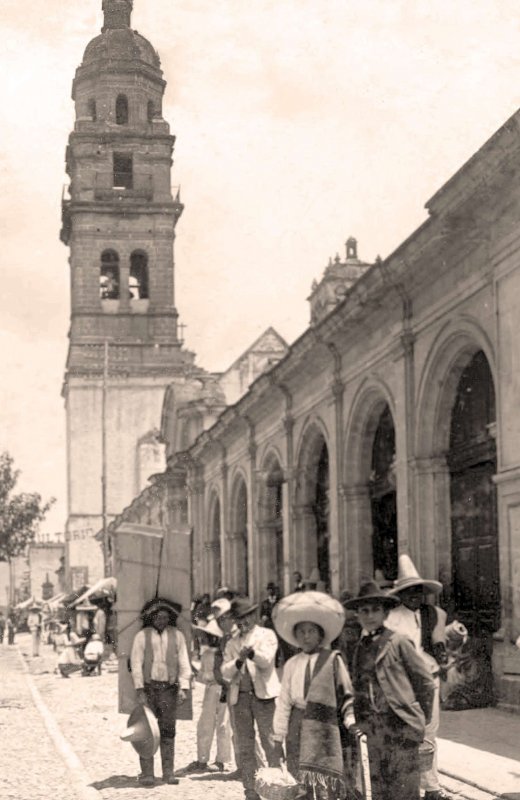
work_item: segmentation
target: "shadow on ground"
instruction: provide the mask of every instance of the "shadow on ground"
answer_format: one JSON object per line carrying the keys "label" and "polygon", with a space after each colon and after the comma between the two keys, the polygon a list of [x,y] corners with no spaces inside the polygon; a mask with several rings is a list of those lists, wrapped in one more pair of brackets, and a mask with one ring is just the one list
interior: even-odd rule
{"label": "shadow on ground", "polygon": [[101,781],[94,782],[90,785],[95,789],[99,791],[106,789],[116,789],[139,788],[136,776],[122,775],[113,775]]}
{"label": "shadow on ground", "polygon": [[231,781],[236,782],[240,780],[235,774],[215,773],[211,774],[196,776],[189,776],[189,779],[194,781],[201,782],[229,782]]}

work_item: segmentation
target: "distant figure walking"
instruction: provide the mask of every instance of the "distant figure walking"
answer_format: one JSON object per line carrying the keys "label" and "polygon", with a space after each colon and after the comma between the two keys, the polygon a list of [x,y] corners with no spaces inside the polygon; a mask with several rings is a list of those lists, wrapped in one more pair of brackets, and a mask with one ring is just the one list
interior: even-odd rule
{"label": "distant figure walking", "polygon": [[16,628],[16,619],[12,611],[8,616],[6,625],[7,629],[8,639],[8,645],[14,645],[15,640]]}
{"label": "distant figure walking", "polygon": [[4,616],[2,612],[0,612],[0,644],[2,644],[4,639],[4,634],[6,625],[6,621]]}
{"label": "distant figure walking", "polygon": [[40,606],[35,602],[29,609],[29,612],[27,622],[28,627],[31,634],[32,648],[32,656],[38,658],[41,639],[42,623],[42,618]]}

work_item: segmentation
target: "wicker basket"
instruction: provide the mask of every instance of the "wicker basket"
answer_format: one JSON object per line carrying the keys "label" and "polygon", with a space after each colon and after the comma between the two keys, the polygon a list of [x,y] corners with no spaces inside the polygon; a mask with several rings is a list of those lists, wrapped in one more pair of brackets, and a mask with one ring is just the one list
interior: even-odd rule
{"label": "wicker basket", "polygon": [[297,800],[305,791],[300,784],[293,782],[285,782],[292,779],[287,777],[287,771],[281,769],[277,770],[264,768],[258,771],[255,783],[255,790],[263,800]]}
{"label": "wicker basket", "polygon": [[435,749],[434,744],[429,740],[425,739],[419,746],[419,755],[418,760],[420,772],[426,772],[432,769]]}

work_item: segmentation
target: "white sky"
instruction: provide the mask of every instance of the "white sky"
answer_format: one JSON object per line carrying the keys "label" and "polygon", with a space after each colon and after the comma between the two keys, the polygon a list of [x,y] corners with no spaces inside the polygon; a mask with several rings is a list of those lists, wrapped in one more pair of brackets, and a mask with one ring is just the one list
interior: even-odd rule
{"label": "white sky", "polygon": [[[307,296],[312,283],[351,234],[358,238],[360,256],[366,260],[391,252],[424,218],[423,204],[518,107],[520,95],[520,17],[516,0],[164,0],[134,0],[133,27],[149,38],[159,52],[168,84],[164,112],[177,138],[173,183],[181,185],[185,211],[176,231],[176,299],[189,348],[197,351],[199,364],[214,371],[227,367],[270,323],[291,343],[308,322]],[[64,153],[73,118],[71,83],[85,47],[102,26],[101,0],[23,2],[1,0],[0,99],[0,219],[2,243],[0,449],[9,449],[23,473],[19,487],[59,498],[43,529],[62,530],[66,515],[65,420],[60,392],[66,354],[69,307],[68,250],[58,241]]]}

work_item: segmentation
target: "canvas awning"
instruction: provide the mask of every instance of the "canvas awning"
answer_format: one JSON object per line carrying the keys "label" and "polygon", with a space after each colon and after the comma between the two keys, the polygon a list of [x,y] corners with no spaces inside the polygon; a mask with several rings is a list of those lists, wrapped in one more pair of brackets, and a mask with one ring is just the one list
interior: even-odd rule
{"label": "canvas awning", "polygon": [[86,600],[93,595],[102,596],[104,593],[107,597],[114,595],[117,587],[117,580],[113,577],[107,577],[100,580],[84,592],[76,599],[72,605],[76,606]]}
{"label": "canvas awning", "polygon": [[15,609],[20,610],[26,609],[35,604],[42,605],[43,601],[41,599],[37,599],[33,596],[32,596],[26,600],[21,602],[14,607]]}
{"label": "canvas awning", "polygon": [[44,602],[53,610],[57,609],[60,605],[64,605],[63,601],[66,596],[65,592],[61,592]]}

